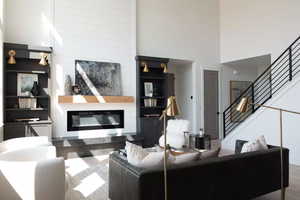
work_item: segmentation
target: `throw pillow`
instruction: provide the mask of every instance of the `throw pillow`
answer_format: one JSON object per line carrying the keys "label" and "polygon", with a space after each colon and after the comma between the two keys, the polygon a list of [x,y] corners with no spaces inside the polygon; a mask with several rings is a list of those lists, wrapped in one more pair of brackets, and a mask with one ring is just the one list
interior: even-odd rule
{"label": "throw pillow", "polygon": [[213,158],[218,157],[221,147],[219,147],[219,148],[211,150],[205,151],[201,153],[200,158],[201,160],[209,158]]}
{"label": "throw pillow", "polygon": [[179,155],[176,156],[172,155],[171,155],[169,159],[168,159],[171,164],[180,164],[189,162],[198,160],[199,156],[199,153],[197,152],[193,152],[191,153],[186,153]]}
{"label": "throw pillow", "polygon": [[148,168],[157,166],[161,166],[163,163],[164,156],[164,152],[146,152],[148,151],[139,146],[131,143],[130,142],[126,142],[126,147],[125,147],[127,154],[127,159],[129,163],[135,166],[143,168]]}
{"label": "throw pillow", "polygon": [[254,142],[252,141],[251,143],[251,141],[244,144],[242,148],[241,153],[251,152],[255,151],[264,150],[268,149],[268,147],[264,136],[262,136],[258,137]]}

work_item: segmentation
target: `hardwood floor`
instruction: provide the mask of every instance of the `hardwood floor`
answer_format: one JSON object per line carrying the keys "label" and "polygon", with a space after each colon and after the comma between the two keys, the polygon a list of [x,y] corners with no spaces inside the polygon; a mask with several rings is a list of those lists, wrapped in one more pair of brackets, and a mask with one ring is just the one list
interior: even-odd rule
{"label": "hardwood floor", "polygon": [[[286,200],[299,200],[300,198],[300,166],[290,165],[290,186],[287,188],[286,193]],[[254,199],[257,200],[280,200],[280,191],[278,191],[273,193]]]}

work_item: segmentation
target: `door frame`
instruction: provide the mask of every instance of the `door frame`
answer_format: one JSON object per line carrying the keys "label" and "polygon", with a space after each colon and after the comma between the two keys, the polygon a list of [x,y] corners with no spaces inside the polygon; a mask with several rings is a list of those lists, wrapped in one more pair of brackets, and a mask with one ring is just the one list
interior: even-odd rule
{"label": "door frame", "polygon": [[202,82],[201,87],[201,97],[202,95],[201,102],[201,106],[203,109],[201,109],[201,119],[202,128],[205,128],[204,125],[204,87],[204,71],[214,71],[218,72],[218,112],[220,113],[219,116],[218,120],[219,126],[219,140],[223,139],[223,126],[222,109],[223,111],[222,102],[222,97],[221,99],[222,91],[222,83],[221,68],[216,66],[212,66],[208,67],[203,67],[201,71]]}

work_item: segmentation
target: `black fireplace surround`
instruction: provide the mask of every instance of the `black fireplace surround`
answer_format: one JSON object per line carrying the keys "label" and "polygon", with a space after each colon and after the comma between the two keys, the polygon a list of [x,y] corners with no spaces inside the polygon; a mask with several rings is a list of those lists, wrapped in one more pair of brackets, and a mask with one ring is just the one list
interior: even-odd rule
{"label": "black fireplace surround", "polygon": [[67,114],[67,130],[70,131],[93,130],[104,129],[109,129],[124,128],[124,110],[90,110],[86,111],[68,111]]}

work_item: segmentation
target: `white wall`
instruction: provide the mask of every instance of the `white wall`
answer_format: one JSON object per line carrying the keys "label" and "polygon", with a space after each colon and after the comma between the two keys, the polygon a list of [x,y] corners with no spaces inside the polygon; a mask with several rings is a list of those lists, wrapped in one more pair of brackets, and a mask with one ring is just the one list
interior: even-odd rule
{"label": "white wall", "polygon": [[[5,4],[4,0],[0,0],[0,94],[3,94],[3,79],[2,81],[3,73],[3,51],[4,33],[4,12],[4,8]],[[2,130],[3,124],[3,95],[0,95],[0,143],[3,139],[3,128]]]}
{"label": "white wall", "polygon": [[[74,63],[76,59],[99,61],[117,62],[121,64],[123,95],[128,96],[135,96],[135,78],[136,71],[134,58],[136,54],[135,38],[135,0],[122,1],[114,0],[88,0],[83,3],[82,0],[60,0],[55,2],[54,25],[57,35],[54,41],[54,73],[53,80],[54,96],[53,100],[54,104],[53,117],[55,124],[54,128],[56,136],[77,135],[79,132],[67,133],[66,113],[68,110],[109,109],[125,109],[125,125],[124,132],[136,132],[136,108],[135,104],[85,105],[61,105],[57,104],[57,95],[62,95],[64,90],[64,79],[65,75],[70,74],[74,79],[75,67]],[[99,131],[89,131],[92,135]]]}
{"label": "white wall", "polygon": [[170,73],[174,73],[175,77],[175,94],[177,103],[180,111],[180,116],[179,114],[178,118],[189,120],[191,124],[190,124],[192,128],[194,123],[193,114],[193,100],[189,97],[193,96],[193,91],[190,89],[193,87],[193,83],[191,78],[192,76],[193,67],[193,63],[188,61],[171,60],[168,66],[170,68],[168,68]]}
{"label": "white wall", "polygon": [[300,31],[299,21],[300,15],[299,9],[300,7],[300,0],[253,0],[249,1],[231,0],[224,0],[220,2],[220,20],[221,56],[221,61],[225,62],[268,54],[272,54],[272,60],[276,59],[299,35]]}
{"label": "white wall", "polygon": [[234,61],[235,62],[224,63],[220,65],[221,69],[221,106],[221,110],[224,111],[230,104],[230,82],[231,80],[238,81],[254,81],[257,77],[263,73],[266,68],[270,66],[271,62],[271,59],[269,55],[264,55],[266,56],[261,56],[242,60]]}
{"label": "white wall", "polygon": [[[234,144],[236,139],[251,140],[256,139],[258,136],[263,135],[265,136],[268,143],[275,145],[279,145],[279,112],[267,109],[259,109],[255,114],[251,116],[226,137],[222,144],[224,148],[234,149]],[[291,114],[284,113],[283,118],[283,145],[290,149],[290,162],[293,164],[300,165],[300,145],[299,147],[300,136],[299,131],[300,117],[299,115]],[[300,111],[300,104],[299,106],[300,96],[299,92],[300,88],[300,77],[298,76],[294,81],[287,85],[278,95],[273,97],[267,104],[268,105],[295,111]]]}
{"label": "white wall", "polygon": [[6,21],[7,19],[5,34],[5,38],[6,42],[7,42],[36,45],[42,45],[47,46],[51,45],[50,34],[49,36],[51,25],[50,27],[51,12],[52,0],[42,0],[44,1],[36,0],[6,0]]}
{"label": "white wall", "polygon": [[[47,0],[43,1],[35,0],[10,0],[7,6],[7,22],[9,25],[6,32],[7,37],[7,41],[35,45],[49,45],[54,47],[52,70],[52,116],[54,123],[54,136],[65,136],[78,135],[78,132],[67,133],[67,119],[66,114],[67,110],[91,110],[121,109],[125,109],[125,128],[117,131],[130,132],[136,132],[136,108],[135,103],[129,104],[105,104],[101,105],[97,104],[85,105],[61,105],[57,103],[57,97],[64,94],[64,89],[65,75],[71,75],[74,81],[75,71],[75,59],[80,59],[96,61],[100,61],[117,62],[121,64],[123,95],[128,96],[135,96],[135,77],[136,71],[134,58],[136,54],[136,4],[135,0],[118,1],[119,0],[87,0],[83,2],[82,0]],[[93,130],[84,136],[98,136]],[[116,132],[111,130],[106,130],[102,132]]]}
{"label": "white wall", "polygon": [[[120,1],[114,0],[88,0],[83,3],[79,0],[47,0],[43,1],[33,0],[10,0],[7,6],[7,15],[9,27],[6,32],[7,41],[39,45],[46,45],[50,43],[54,48],[54,52],[52,75],[54,96],[53,100],[52,113],[55,124],[55,135],[60,136],[66,134],[66,117],[65,113],[70,107],[57,104],[57,96],[63,92],[64,75],[69,74],[74,75],[74,59],[86,59],[104,61],[121,62],[124,95],[130,95],[135,96],[135,74],[135,61],[136,49],[135,42],[137,33],[138,54],[143,55],[184,59],[194,61],[193,70],[193,80],[194,86],[192,90],[194,95],[194,116],[197,122],[202,122],[200,105],[202,101],[201,97],[202,87],[202,67],[219,64],[219,5],[218,0],[203,1],[191,0],[187,3],[180,0],[153,1],[139,0],[136,4],[135,0]],[[127,119],[125,131],[135,131],[135,104],[125,106]],[[120,108],[121,105],[91,105],[87,106],[73,106],[72,109],[107,108]],[[137,31],[136,28],[136,9],[137,5]],[[200,123],[196,125],[200,127]]]}
{"label": "white wall", "polygon": [[165,57],[176,59],[187,60],[193,61],[193,80],[194,110],[194,117],[196,122],[194,130],[200,128],[203,123],[203,109],[200,108],[203,104],[202,94],[203,88],[202,79],[202,69],[206,66],[214,66],[219,64],[219,0],[205,0],[207,1],[191,0],[186,1],[178,0],[166,0],[162,1],[158,0],[137,0],[137,44],[138,54],[150,56]]}

